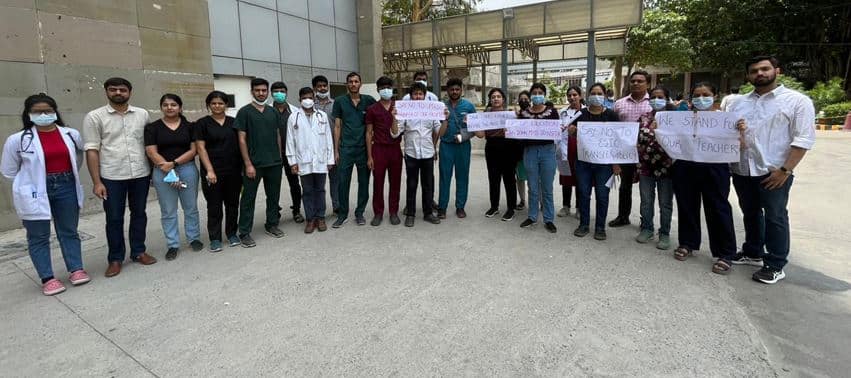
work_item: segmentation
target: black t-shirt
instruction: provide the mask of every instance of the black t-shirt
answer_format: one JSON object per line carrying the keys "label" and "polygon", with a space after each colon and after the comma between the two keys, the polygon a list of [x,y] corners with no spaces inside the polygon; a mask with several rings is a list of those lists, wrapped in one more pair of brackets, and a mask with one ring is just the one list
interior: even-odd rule
{"label": "black t-shirt", "polygon": [[583,108],[580,115],[574,120],[573,124],[577,124],[580,122],[621,122],[616,112],[605,107],[603,112],[599,114],[592,114],[587,108]]}
{"label": "black t-shirt", "polygon": [[[521,111],[517,118],[524,119],[539,119],[558,120],[559,116],[558,111],[548,104],[541,112],[536,113],[531,111],[532,107],[527,108]],[[521,142],[524,146],[541,145],[549,145],[555,142],[551,140],[522,140]]]}
{"label": "black t-shirt", "polygon": [[144,140],[145,146],[157,146],[158,153],[167,161],[173,161],[189,150],[195,139],[192,124],[186,120],[182,120],[177,129],[173,130],[169,129],[161,119],[146,125],[144,131]]}
{"label": "black t-shirt", "polygon": [[[241,171],[242,163],[242,159],[238,142],[238,131],[233,127],[234,123],[234,118],[229,116],[226,117],[223,125],[221,125],[209,115],[200,119],[194,124],[195,138],[198,141],[204,141],[206,150],[212,166],[217,175],[236,174]],[[202,163],[202,171],[205,171]]]}

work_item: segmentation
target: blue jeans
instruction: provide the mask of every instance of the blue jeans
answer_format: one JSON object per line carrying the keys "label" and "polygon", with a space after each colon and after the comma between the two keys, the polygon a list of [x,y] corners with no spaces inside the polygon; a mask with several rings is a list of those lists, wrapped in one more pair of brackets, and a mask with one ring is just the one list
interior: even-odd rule
{"label": "blue jeans", "polygon": [[449,204],[450,186],[454,170],[456,182],[455,207],[461,209],[465,207],[468,195],[469,185],[469,176],[471,157],[471,143],[468,141],[461,143],[440,143],[438,164],[439,166],[439,192],[438,205],[439,209],[446,210]]}
{"label": "blue jeans", "polygon": [[613,173],[612,166],[607,164],[599,164],[589,163],[582,161],[576,161],[576,176],[579,198],[578,206],[580,213],[580,226],[588,227],[590,223],[590,199],[593,186],[595,193],[596,206],[595,225],[595,232],[601,231],[605,231],[609,200],[610,189],[605,184],[611,177]]}
{"label": "blue jeans", "polygon": [[198,183],[198,172],[194,164],[182,164],[176,168],[176,172],[180,179],[188,187],[177,189],[162,180],[167,174],[155,168],[153,172],[153,182],[156,190],[161,211],[161,221],[168,248],[179,248],[180,242],[177,213],[179,200],[184,213],[184,225],[186,236],[189,241],[200,240],[200,228],[199,215],[197,207]]}
{"label": "blue jeans", "polygon": [[108,262],[122,262],[126,256],[124,237],[124,213],[129,204],[130,214],[129,235],[130,255],[132,259],[146,252],[145,240],[146,236],[147,217],[145,212],[151,177],[145,176],[140,178],[124,180],[117,180],[101,179],[107,191],[107,199],[103,203],[106,219],[106,233],[108,245]]}
{"label": "blue jeans", "polygon": [[302,191],[302,197],[305,213],[305,217],[308,222],[318,220],[324,220],[326,211],[325,190],[326,173],[314,173],[300,176]]}
{"label": "blue jeans", "polygon": [[[68,273],[83,269],[83,264],[81,254],[81,241],[77,230],[80,210],[78,203],[76,183],[73,172],[47,175],[47,193],[55,229]],[[26,231],[29,253],[34,266],[40,278],[45,279],[53,276],[50,246],[50,220],[22,220]]]}
{"label": "blue jeans", "polygon": [[640,228],[644,231],[654,231],[654,204],[657,191],[658,191],[660,215],[660,220],[659,235],[670,235],[670,229],[673,206],[673,186],[671,178],[667,177],[663,178],[641,175],[639,179],[641,201],[640,206],[641,223]]}
{"label": "blue jeans", "polygon": [[745,241],[742,247],[743,254],[750,257],[762,257],[766,266],[778,270],[783,269],[788,262],[788,257],[790,249],[790,232],[787,205],[790,191],[794,177],[790,175],[782,187],[772,190],[767,190],[761,182],[768,176],[753,177],[733,175],[733,184],[739,198],[740,207],[742,211],[745,230]]}
{"label": "blue jeans", "polygon": [[543,206],[543,219],[545,223],[554,221],[554,216],[553,183],[557,166],[555,151],[555,144],[548,144],[546,145],[534,145],[526,146],[524,150],[524,165],[527,172],[529,192],[528,218],[533,221],[537,221],[540,202]]}

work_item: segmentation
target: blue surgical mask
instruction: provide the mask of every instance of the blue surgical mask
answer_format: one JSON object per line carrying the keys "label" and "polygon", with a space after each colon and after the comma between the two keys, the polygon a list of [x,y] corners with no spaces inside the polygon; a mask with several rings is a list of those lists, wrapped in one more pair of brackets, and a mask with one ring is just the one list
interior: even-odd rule
{"label": "blue surgical mask", "polygon": [[531,97],[531,101],[533,105],[540,105],[545,103],[545,99],[546,100],[544,95],[532,95]]}
{"label": "blue surgical mask", "polygon": [[710,110],[714,103],[714,98],[709,96],[701,96],[692,98],[692,103],[694,107],[698,110]]}
{"label": "blue surgical mask", "polygon": [[379,92],[380,97],[384,100],[388,100],[392,98],[393,94],[393,89],[391,88],[383,88],[385,89],[380,89]]}
{"label": "blue surgical mask", "polygon": [[272,94],[273,98],[276,103],[282,103],[286,102],[287,94],[283,92],[273,92]]}
{"label": "blue surgical mask", "polygon": [[667,104],[667,100],[665,99],[653,98],[649,101],[652,109],[656,111],[664,110]]}
{"label": "blue surgical mask", "polygon": [[587,100],[590,105],[595,106],[601,106],[603,105],[605,100],[605,96],[601,95],[590,95]]}
{"label": "blue surgical mask", "polygon": [[37,126],[47,126],[55,123],[57,119],[57,115],[54,113],[31,113],[29,116],[30,120]]}

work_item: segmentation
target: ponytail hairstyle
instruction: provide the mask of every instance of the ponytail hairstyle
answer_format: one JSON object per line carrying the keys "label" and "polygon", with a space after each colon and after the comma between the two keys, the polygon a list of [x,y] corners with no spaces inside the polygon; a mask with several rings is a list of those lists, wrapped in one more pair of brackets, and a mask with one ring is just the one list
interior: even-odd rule
{"label": "ponytail hairstyle", "polygon": [[51,107],[57,116],[56,124],[60,126],[65,126],[58,109],[56,101],[51,97],[43,93],[39,93],[25,98],[24,107],[21,117],[23,126],[22,130],[28,130],[35,125],[30,119],[29,115],[34,105],[41,103],[45,103]]}

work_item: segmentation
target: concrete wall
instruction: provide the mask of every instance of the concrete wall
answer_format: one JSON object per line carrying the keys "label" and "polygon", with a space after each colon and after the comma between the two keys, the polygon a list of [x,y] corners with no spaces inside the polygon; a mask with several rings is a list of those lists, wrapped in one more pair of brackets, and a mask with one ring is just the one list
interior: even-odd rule
{"label": "concrete wall", "polygon": [[[46,92],[56,99],[63,117],[71,127],[79,128],[83,117],[89,110],[106,104],[102,83],[110,76],[124,76],[134,84],[132,104],[156,111],[159,97],[168,91],[183,96],[185,111],[191,119],[204,112],[203,99],[213,86],[210,33],[206,0],[159,1],[155,0],[0,0],[0,73],[0,135],[3,139],[21,128],[20,117],[24,99],[33,93]],[[0,188],[0,230],[21,227],[11,201],[10,186],[6,181]],[[91,199],[89,173],[82,169],[87,197],[85,212],[100,209],[100,202]]]}

